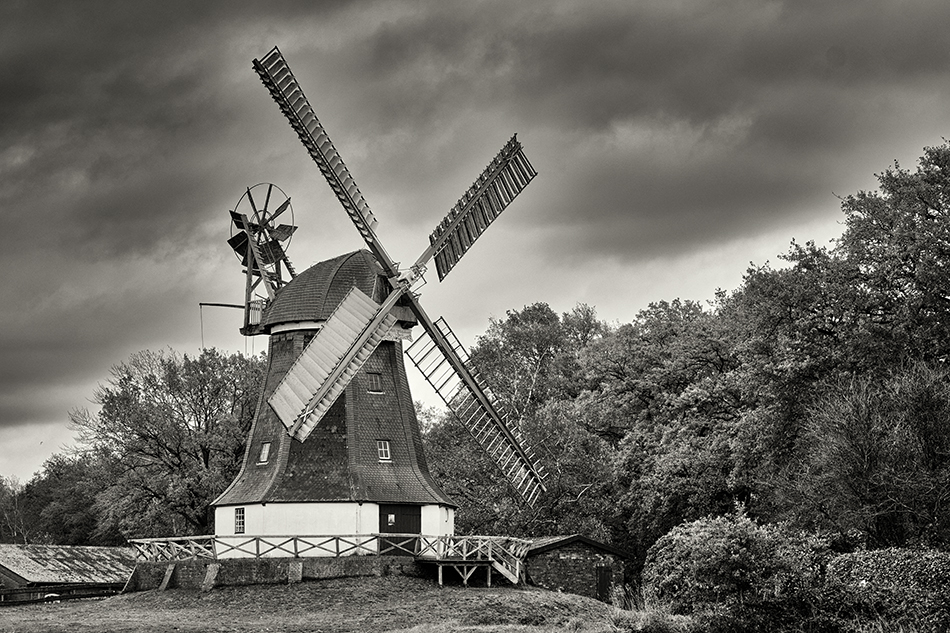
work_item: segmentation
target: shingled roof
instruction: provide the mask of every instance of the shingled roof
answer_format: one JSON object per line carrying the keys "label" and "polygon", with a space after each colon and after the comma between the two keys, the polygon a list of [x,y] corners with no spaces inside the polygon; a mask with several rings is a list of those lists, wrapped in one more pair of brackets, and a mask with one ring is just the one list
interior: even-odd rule
{"label": "shingled roof", "polygon": [[382,289],[379,282],[382,270],[368,250],[358,250],[318,263],[298,275],[277,293],[275,299],[264,309],[260,326],[267,332],[274,325],[301,322],[326,320],[352,287],[356,287],[379,303],[383,300]]}
{"label": "shingled roof", "polygon": [[41,584],[98,583],[125,583],[135,565],[135,552],[131,548],[47,545],[0,544],[0,574],[3,584],[18,586]]}

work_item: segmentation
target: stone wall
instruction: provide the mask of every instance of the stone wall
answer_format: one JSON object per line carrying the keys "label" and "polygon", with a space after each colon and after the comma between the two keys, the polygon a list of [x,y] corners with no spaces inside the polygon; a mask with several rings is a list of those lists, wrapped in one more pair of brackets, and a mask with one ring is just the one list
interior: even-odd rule
{"label": "stone wall", "polygon": [[309,580],[351,577],[396,575],[422,576],[426,573],[412,558],[393,556],[351,556],[335,558],[276,558],[211,560],[201,559],[172,562],[141,562],[137,565],[125,591],[140,591],[161,588],[211,589],[216,586],[232,586],[262,584],[277,584]]}
{"label": "stone wall", "polygon": [[536,554],[530,554],[526,562],[527,582],[547,589],[567,592],[594,598],[598,598],[597,567],[609,567],[611,586],[622,586],[624,577],[624,563],[620,557],[580,542],[576,542]]}

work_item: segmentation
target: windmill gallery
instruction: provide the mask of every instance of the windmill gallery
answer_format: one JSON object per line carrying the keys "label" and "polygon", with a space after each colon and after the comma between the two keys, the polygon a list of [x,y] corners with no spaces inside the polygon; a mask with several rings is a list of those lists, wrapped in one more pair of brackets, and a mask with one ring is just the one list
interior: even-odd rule
{"label": "windmill gallery", "polygon": [[[277,47],[252,64],[367,245],[366,249],[336,256],[297,274],[284,248],[297,227],[278,223],[289,216],[290,200],[275,185],[261,185],[249,190],[231,214],[234,232],[229,242],[242,263],[246,288],[242,334],[269,336],[268,368],[262,395],[248,438],[242,468],[233,482],[214,502],[216,536],[134,540],[142,558],[157,563],[203,559],[203,586],[214,586],[229,559],[267,563],[286,581],[321,573],[309,568],[328,558],[356,564],[384,555],[402,555],[437,565],[441,583],[443,566],[454,568],[466,583],[477,569],[496,570],[515,584],[524,578],[524,560],[531,542],[507,537],[455,536],[455,505],[429,473],[406,375],[403,351],[495,463],[526,504],[533,504],[544,490],[544,474],[516,426],[512,425],[468,365],[466,352],[443,319],[430,319],[414,290],[432,260],[441,282],[484,231],[537,174],[513,136],[430,235],[429,246],[408,269],[400,270],[376,236],[376,219]],[[167,585],[175,574],[174,563],[150,584]],[[412,329],[418,325],[423,333],[413,341]]]}

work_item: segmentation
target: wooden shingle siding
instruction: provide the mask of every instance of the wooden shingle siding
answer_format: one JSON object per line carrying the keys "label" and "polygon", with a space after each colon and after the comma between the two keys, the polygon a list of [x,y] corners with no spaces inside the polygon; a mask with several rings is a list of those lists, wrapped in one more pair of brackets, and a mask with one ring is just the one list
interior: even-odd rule
{"label": "wooden shingle siding", "polygon": [[[314,330],[291,329],[270,335],[268,366],[263,393],[248,439],[248,446],[241,472],[228,489],[213,503],[216,507],[267,503],[360,502],[454,505],[430,475],[422,450],[421,434],[407,380],[401,341],[383,339],[303,443],[290,437],[267,401],[314,335]],[[375,300],[380,288],[377,282],[378,268],[367,251],[359,251],[317,264],[295,278],[293,282],[282,289],[265,316],[269,328],[282,318],[314,322],[326,317],[354,285]],[[392,462],[380,462],[376,439],[389,439]],[[267,463],[258,463],[259,448],[263,442],[272,443]],[[367,372],[376,374],[377,385],[371,385]],[[381,387],[382,393],[369,391],[371,386]]]}

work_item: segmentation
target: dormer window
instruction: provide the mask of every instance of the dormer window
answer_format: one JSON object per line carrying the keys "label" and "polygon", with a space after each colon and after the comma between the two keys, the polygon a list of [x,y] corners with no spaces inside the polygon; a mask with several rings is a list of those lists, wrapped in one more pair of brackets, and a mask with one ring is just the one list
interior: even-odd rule
{"label": "dormer window", "polygon": [[379,462],[391,462],[392,460],[390,449],[390,444],[388,440],[376,440]]}

